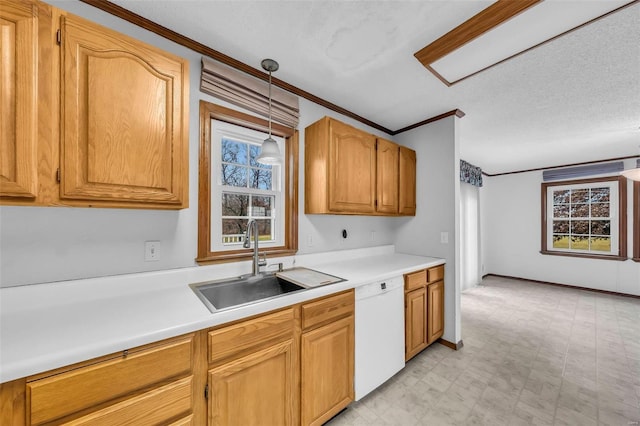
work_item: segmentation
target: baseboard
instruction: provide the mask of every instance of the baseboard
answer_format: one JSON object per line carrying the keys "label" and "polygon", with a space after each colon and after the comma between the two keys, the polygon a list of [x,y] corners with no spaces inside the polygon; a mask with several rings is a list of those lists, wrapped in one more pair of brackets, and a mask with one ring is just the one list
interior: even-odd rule
{"label": "baseboard", "polygon": [[464,344],[462,340],[460,340],[457,344],[446,340],[442,338],[437,339],[437,343],[439,343],[454,350],[458,350],[462,348]]}
{"label": "baseboard", "polygon": [[490,273],[483,276],[483,278],[491,276],[496,277],[516,280],[521,281],[526,281],[535,283],[560,287],[566,287],[575,289],[588,291],[605,294],[640,299],[640,295],[635,295],[605,290],[584,287],[566,284],[543,281],[525,278],[495,274]]}

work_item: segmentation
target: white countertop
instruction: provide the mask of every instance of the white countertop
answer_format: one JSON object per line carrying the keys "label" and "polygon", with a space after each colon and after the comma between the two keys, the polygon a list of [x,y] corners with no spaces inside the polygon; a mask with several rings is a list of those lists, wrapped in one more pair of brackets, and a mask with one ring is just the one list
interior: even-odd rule
{"label": "white countertop", "polygon": [[211,313],[189,287],[191,283],[235,277],[228,267],[199,267],[25,286],[0,289],[0,383],[28,376],[67,365],[243,318],[417,270],[443,264],[443,259],[394,253],[392,245],[383,247],[298,256],[288,259],[296,266],[303,266],[346,279],[346,281],[314,288],[243,306]]}

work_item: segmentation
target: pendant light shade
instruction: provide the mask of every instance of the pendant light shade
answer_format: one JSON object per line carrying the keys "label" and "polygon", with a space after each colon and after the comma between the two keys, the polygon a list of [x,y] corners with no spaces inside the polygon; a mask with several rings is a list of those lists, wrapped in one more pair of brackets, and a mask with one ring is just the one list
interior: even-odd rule
{"label": "pendant light shade", "polygon": [[271,133],[272,129],[272,118],[271,114],[272,100],[271,98],[272,72],[278,71],[279,65],[275,60],[269,59],[264,59],[261,63],[263,69],[269,72],[269,135],[263,142],[261,146],[261,152],[256,159],[258,163],[270,165],[275,164],[279,164],[281,161],[280,151],[277,142],[272,137]]}

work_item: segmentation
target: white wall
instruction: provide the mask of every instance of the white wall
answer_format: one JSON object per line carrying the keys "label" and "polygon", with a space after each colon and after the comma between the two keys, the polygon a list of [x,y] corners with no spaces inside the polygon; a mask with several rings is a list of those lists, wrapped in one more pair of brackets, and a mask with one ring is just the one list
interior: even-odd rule
{"label": "white wall", "polygon": [[[444,339],[456,343],[461,340],[460,321],[460,271],[459,194],[460,189],[459,172],[459,118],[452,116],[401,134],[395,138],[398,142],[415,150],[417,155],[417,205],[416,216],[402,220],[397,230],[396,251],[410,254],[439,257],[446,259],[445,280],[445,324]],[[441,243],[441,232],[448,232],[448,244]]]}
{"label": "white wall", "polygon": [[[537,171],[485,178],[481,206],[484,228],[482,234],[483,241],[485,273],[490,273],[630,294],[640,295],[640,264],[632,261],[615,261],[547,255],[540,254],[541,214],[541,195],[542,171]],[[631,213],[633,208],[632,185],[628,182],[628,257],[633,254]],[[634,168],[635,160],[626,160],[625,168]]]}
{"label": "white wall", "polygon": [[[189,208],[178,211],[84,208],[20,207],[0,206],[0,286],[4,287],[36,283],[186,267],[195,265],[197,238],[197,206],[199,129],[199,100],[203,99],[229,107],[234,107],[199,92],[200,64],[201,55],[85,4],[60,0],[48,3],[184,57],[190,61],[190,107],[189,143],[190,154],[189,193]],[[397,222],[396,218],[350,216],[304,216],[304,127],[327,114],[377,135],[389,136],[304,99],[300,99],[301,118],[300,122],[299,239],[300,253],[307,253],[381,245],[393,243]],[[156,262],[144,262],[144,242],[148,240],[161,240],[160,260]],[[344,241],[339,233],[345,228],[350,236]],[[375,237],[371,239],[371,231],[375,231]]]}

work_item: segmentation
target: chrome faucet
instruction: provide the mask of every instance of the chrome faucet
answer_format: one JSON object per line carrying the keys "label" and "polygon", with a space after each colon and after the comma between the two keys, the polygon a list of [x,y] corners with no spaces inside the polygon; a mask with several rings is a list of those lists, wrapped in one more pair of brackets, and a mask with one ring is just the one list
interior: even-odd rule
{"label": "chrome faucet", "polygon": [[252,272],[252,276],[258,275],[260,271],[260,267],[266,265],[266,259],[261,261],[259,258],[259,245],[258,224],[255,219],[251,219],[248,223],[244,241],[243,246],[245,248],[250,248],[250,237],[253,233],[254,241],[253,259]]}

